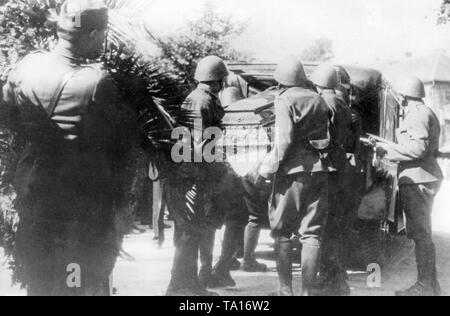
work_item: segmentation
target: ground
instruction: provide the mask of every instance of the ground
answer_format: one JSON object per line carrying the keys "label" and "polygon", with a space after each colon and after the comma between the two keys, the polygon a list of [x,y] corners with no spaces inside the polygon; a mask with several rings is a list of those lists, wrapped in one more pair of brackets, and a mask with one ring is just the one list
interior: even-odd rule
{"label": "ground", "polygon": [[[174,250],[171,241],[172,229],[168,233],[168,240],[162,249],[156,249],[152,242],[152,231],[148,230],[143,234],[130,236],[125,239],[124,248],[135,260],[129,261],[119,258],[114,274],[114,285],[119,296],[159,296],[164,294],[169,281],[173,254]],[[397,290],[407,287],[413,282],[416,272],[412,245],[405,239],[400,239],[397,255],[390,263],[389,267],[383,271],[381,287],[372,289],[367,286],[368,274],[362,272],[350,274],[350,283],[352,287],[352,295],[359,296],[390,296]],[[239,271],[233,272],[233,276],[237,282],[237,287],[217,291],[220,295],[231,296],[265,296],[277,289],[277,279],[273,255],[273,242],[269,236],[268,232],[263,232],[260,244],[257,250],[260,260],[269,266],[269,272],[252,274]],[[450,295],[450,246],[450,214],[448,207],[450,200],[450,182],[445,182],[436,201],[434,213],[435,239],[437,248],[439,277],[444,295]],[[0,295],[25,295],[24,291],[15,286],[11,286],[9,273],[4,267],[0,265]],[[296,265],[294,286],[297,292],[301,286],[299,265]],[[220,248],[222,232],[218,232],[216,243],[216,253]],[[4,262],[4,258],[0,252],[0,264]]]}

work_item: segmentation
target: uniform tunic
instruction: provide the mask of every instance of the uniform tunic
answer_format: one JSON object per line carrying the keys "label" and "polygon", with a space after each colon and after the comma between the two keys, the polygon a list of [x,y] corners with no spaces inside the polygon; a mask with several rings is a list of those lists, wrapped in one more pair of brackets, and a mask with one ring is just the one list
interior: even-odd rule
{"label": "uniform tunic", "polygon": [[312,141],[322,141],[326,143],[329,141],[329,125],[330,111],[327,105],[321,97],[312,91],[300,87],[296,87],[282,91],[275,101],[276,120],[275,125],[275,142],[273,151],[267,156],[259,170],[260,174],[267,178],[275,174],[274,186],[269,214],[273,237],[290,238],[299,231],[302,237],[302,242],[315,246],[320,243],[320,236],[327,216],[328,170],[327,163],[321,159],[320,151],[312,146]]}
{"label": "uniform tunic", "polygon": [[410,238],[414,240],[422,240],[431,241],[431,220],[432,202],[439,188],[443,175],[437,160],[437,153],[439,149],[440,127],[439,120],[430,108],[422,102],[410,101],[405,110],[404,118],[400,128],[397,131],[398,144],[394,145],[384,145],[387,152],[386,158],[400,163],[399,170],[400,195],[407,219],[407,227]]}
{"label": "uniform tunic", "polygon": [[398,144],[382,145],[387,151],[387,159],[399,162],[400,200],[406,216],[408,237],[416,242],[416,258],[418,269],[418,281],[427,286],[435,286],[437,282],[436,261],[435,248],[432,237],[432,221],[431,217],[434,199],[439,189],[443,176],[437,161],[437,153],[439,148],[440,130],[439,120],[430,108],[420,101],[409,101],[401,126],[397,131]]}
{"label": "uniform tunic", "polygon": [[[38,52],[25,57],[12,71],[3,90],[3,109],[16,114],[8,117],[7,125],[19,133],[27,143],[17,168],[14,184],[18,195],[18,206],[20,225],[17,234],[17,254],[23,283],[28,286],[30,295],[106,295],[104,284],[113,269],[118,249],[118,237],[115,231],[113,206],[121,204],[127,149],[132,140],[127,127],[132,123],[130,117],[119,110],[119,98],[112,80],[98,65],[83,66],[78,58],[61,43],[53,52]],[[81,269],[81,288],[71,288],[66,285],[67,267],[71,264],[78,264]],[[69,73],[74,74],[63,90],[55,110],[50,119],[46,111],[63,77]]]}
{"label": "uniform tunic", "polygon": [[352,120],[352,114],[350,109],[344,101],[337,96],[334,90],[323,90],[321,95],[329,107],[332,113],[330,130],[332,142],[330,156],[333,167],[339,172],[344,172],[348,169],[348,164],[346,152],[344,145],[351,136]]}

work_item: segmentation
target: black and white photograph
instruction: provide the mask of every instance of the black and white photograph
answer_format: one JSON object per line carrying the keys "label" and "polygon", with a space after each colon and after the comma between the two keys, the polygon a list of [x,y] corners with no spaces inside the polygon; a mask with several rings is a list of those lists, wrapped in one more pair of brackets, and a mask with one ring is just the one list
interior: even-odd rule
{"label": "black and white photograph", "polygon": [[450,296],[450,0],[0,0],[0,296],[128,296],[173,297],[149,304],[166,305],[166,311],[205,314],[224,312],[277,312],[279,296],[318,296],[322,297],[377,296],[435,297]]}

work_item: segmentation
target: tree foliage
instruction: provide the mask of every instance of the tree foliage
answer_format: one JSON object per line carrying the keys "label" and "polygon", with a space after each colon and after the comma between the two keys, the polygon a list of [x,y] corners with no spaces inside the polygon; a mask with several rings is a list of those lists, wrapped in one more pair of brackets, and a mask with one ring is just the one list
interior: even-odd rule
{"label": "tree foliage", "polygon": [[301,59],[305,61],[318,61],[322,62],[329,61],[334,58],[333,45],[332,41],[325,37],[323,37],[316,40],[312,46],[304,50],[301,55]]}
{"label": "tree foliage", "polygon": [[153,36],[162,53],[158,58],[164,69],[180,81],[186,91],[187,92],[195,86],[195,82],[193,77],[197,63],[200,59],[209,55],[215,55],[229,62],[248,62],[250,58],[233,47],[233,41],[247,28],[245,23],[233,21],[230,16],[224,16],[219,14],[212,5],[206,4],[204,9],[200,18],[187,22],[186,29],[174,34],[162,37]]}
{"label": "tree foliage", "polygon": [[55,27],[50,18],[51,13],[55,11],[61,4],[63,0],[8,0],[0,10],[0,70],[2,74],[6,67],[17,62],[18,60],[31,51],[38,49],[48,49],[51,44],[57,39]]}
{"label": "tree foliage", "polygon": [[441,7],[438,14],[437,23],[440,24],[446,24],[450,19],[450,0],[443,0]]}

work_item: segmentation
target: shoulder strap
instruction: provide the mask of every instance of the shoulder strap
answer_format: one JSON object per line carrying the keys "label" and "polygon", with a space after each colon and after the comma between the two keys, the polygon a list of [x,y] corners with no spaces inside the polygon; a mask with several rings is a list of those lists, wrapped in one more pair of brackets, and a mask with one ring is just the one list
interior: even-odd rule
{"label": "shoulder strap", "polygon": [[62,95],[62,93],[64,89],[70,81],[81,69],[79,68],[80,69],[75,69],[64,75],[62,79],[59,84],[55,90],[55,92],[52,97],[50,101],[49,106],[46,111],[49,117],[52,117]]}
{"label": "shoulder strap", "polygon": [[289,88],[280,88],[277,94],[278,98],[279,97],[281,96],[289,90]]}

